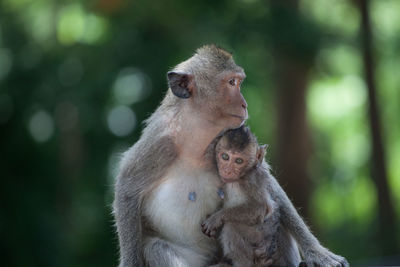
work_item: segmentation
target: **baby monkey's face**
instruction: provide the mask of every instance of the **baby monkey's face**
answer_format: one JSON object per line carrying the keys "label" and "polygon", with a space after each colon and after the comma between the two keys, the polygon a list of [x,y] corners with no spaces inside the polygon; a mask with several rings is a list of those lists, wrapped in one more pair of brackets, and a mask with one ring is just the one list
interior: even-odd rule
{"label": "baby monkey's face", "polygon": [[236,181],[242,177],[244,173],[247,168],[249,162],[248,155],[243,154],[245,153],[229,150],[223,150],[217,154],[217,161],[218,171],[221,178],[223,182],[227,183]]}
{"label": "baby monkey's face", "polygon": [[216,153],[216,157],[218,172],[221,179],[224,183],[235,182],[245,175],[247,171],[255,165],[256,161],[257,147],[250,145],[241,151],[235,150],[224,144],[226,142],[222,142],[217,145]]}

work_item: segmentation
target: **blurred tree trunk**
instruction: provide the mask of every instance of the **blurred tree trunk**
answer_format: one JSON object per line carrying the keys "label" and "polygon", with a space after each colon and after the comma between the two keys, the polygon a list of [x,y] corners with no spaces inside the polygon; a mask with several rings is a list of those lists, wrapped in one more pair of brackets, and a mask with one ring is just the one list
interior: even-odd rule
{"label": "blurred tree trunk", "polygon": [[298,12],[298,0],[285,0],[283,1],[270,1],[272,20],[272,39],[274,50],[274,60],[276,72],[275,78],[276,80],[278,119],[277,140],[278,145],[277,156],[278,178],[288,195],[303,217],[309,218],[309,200],[311,191],[307,168],[310,149],[310,143],[308,127],[306,116],[306,91],[308,83],[309,71],[318,48],[318,31]]}
{"label": "blurred tree trunk", "polygon": [[299,211],[303,217],[309,218],[309,211],[308,207],[310,194],[310,181],[308,176],[307,169],[310,147],[308,127],[306,119],[306,106],[305,97],[308,80],[308,67],[302,62],[282,55],[277,58],[278,79],[277,83],[278,115],[278,165],[282,171],[279,174],[279,179],[288,195],[292,200],[295,206],[301,209]]}
{"label": "blurred tree trunk", "polygon": [[371,175],[377,189],[379,216],[381,246],[385,254],[396,253],[396,219],[388,183],[385,159],[385,153],[382,138],[380,119],[376,93],[377,89],[375,80],[374,69],[374,64],[372,47],[373,40],[370,22],[369,5],[369,0],[355,0],[361,16],[361,37],[362,53],[364,65],[364,70],[368,93],[369,109],[369,118],[370,124],[372,153]]}

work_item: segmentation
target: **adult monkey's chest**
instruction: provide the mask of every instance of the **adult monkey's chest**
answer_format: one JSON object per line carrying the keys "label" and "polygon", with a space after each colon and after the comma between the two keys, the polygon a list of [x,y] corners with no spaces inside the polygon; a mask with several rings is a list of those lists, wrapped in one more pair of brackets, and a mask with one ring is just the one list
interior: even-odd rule
{"label": "adult monkey's chest", "polygon": [[145,203],[145,215],[151,224],[162,236],[179,243],[194,246],[198,246],[210,242],[208,238],[201,231],[200,224],[207,216],[215,212],[221,200],[218,191],[220,184],[219,178],[213,173],[200,168],[196,168],[179,160],[167,173],[160,184],[151,192]]}

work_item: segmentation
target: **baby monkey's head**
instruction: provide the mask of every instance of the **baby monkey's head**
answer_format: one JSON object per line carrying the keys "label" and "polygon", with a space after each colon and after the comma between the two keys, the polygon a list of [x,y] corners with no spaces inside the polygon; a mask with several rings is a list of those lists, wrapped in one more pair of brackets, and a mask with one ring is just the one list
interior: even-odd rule
{"label": "baby monkey's head", "polygon": [[248,127],[244,126],[239,128],[230,130],[227,130],[218,142],[215,150],[217,166],[219,175],[224,183],[234,182],[237,181],[244,176],[251,170],[261,164],[265,154],[266,146],[267,145],[259,146],[256,137],[253,135]]}

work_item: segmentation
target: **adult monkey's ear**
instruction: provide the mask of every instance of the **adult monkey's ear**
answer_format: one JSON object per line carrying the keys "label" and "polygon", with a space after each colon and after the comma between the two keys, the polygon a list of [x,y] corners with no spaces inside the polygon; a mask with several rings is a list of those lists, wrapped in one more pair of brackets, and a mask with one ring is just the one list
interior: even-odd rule
{"label": "adult monkey's ear", "polygon": [[167,73],[168,83],[168,84],[172,91],[175,96],[186,99],[190,97],[192,95],[195,84],[194,86],[193,74],[190,74],[182,72],[171,71]]}
{"label": "adult monkey's ear", "polygon": [[268,147],[268,145],[266,144],[264,145],[262,145],[258,147],[257,152],[257,166],[260,166],[262,163],[266,153],[266,151]]}

